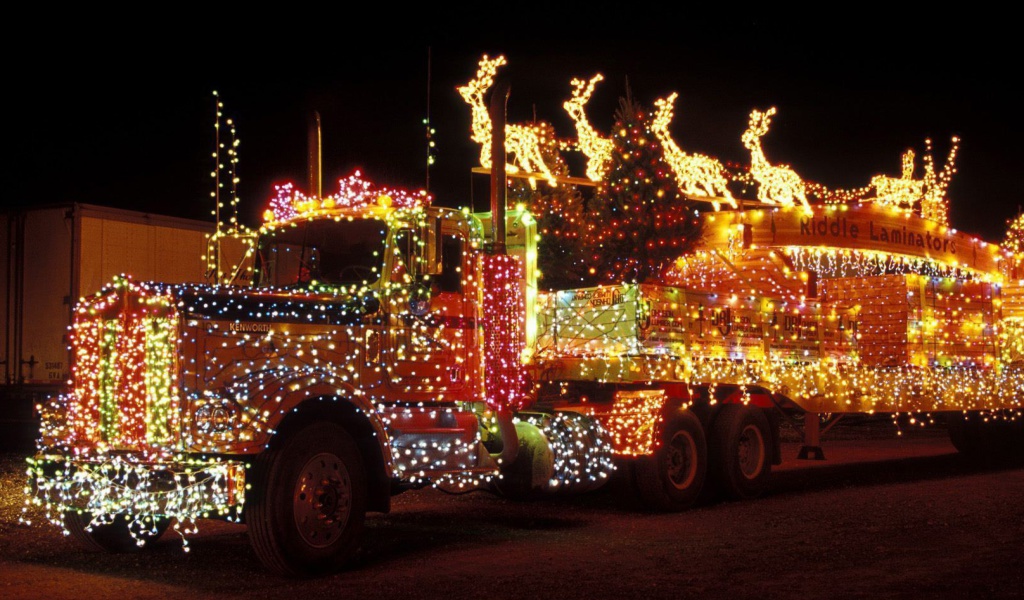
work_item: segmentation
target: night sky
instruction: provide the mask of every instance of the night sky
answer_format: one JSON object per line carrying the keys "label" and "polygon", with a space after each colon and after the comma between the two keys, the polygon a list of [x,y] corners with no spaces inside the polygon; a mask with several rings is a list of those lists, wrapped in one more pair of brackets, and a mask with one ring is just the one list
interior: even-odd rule
{"label": "night sky", "polygon": [[[607,136],[627,83],[635,99],[650,109],[656,99],[678,91],[672,133],[682,149],[749,165],[749,154],[739,141],[752,108],[779,110],[762,145],[770,162],[789,165],[805,179],[834,188],[861,188],[878,172],[899,177],[902,152],[915,149],[919,178],[925,138],[934,139],[937,164],[943,164],[952,135],[962,139],[951,190],[953,226],[996,242],[1024,201],[1018,183],[1024,159],[1017,94],[1020,54],[1006,25],[958,15],[956,19],[886,21],[876,17],[831,18],[815,25],[778,16],[765,19],[725,13],[716,20],[673,17],[633,20],[629,4],[617,4],[584,20],[508,9],[505,26],[487,33],[488,20],[460,13],[465,23],[444,25],[439,15],[426,15],[412,34],[393,31],[372,20],[265,18],[261,27],[239,29],[228,16],[176,15],[157,28],[67,24],[49,31],[38,52],[20,49],[9,70],[7,145],[16,150],[5,161],[8,204],[30,206],[71,201],[211,220],[214,90],[218,90],[240,138],[241,220],[253,226],[274,193],[274,183],[306,181],[306,118],[315,109],[322,119],[324,194],[336,192],[338,179],[361,167],[366,177],[381,185],[420,189],[427,185],[425,116],[436,130],[436,163],[429,171],[429,189],[441,205],[487,207],[487,177],[471,174],[479,149],[470,139],[470,109],[454,89],[474,76],[480,56],[504,54],[509,64],[500,73],[512,86],[507,110],[511,122],[537,118],[551,123],[560,137],[575,137],[574,126],[561,105],[571,94],[570,79],[605,75],[587,108],[591,123]],[[566,154],[575,175],[582,176],[582,156]]]}

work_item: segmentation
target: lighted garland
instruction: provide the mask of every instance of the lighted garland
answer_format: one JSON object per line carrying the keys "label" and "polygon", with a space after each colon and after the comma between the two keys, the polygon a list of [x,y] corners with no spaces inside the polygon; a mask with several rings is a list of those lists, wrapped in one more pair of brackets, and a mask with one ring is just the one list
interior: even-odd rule
{"label": "lighted garland", "polygon": [[404,190],[377,186],[363,177],[360,171],[356,170],[352,175],[339,180],[339,192],[323,199],[306,196],[291,183],[286,183],[275,186],[276,194],[270,202],[270,207],[264,214],[264,222],[275,222],[292,220],[301,215],[311,215],[319,211],[328,211],[334,209],[345,209],[364,208],[377,205],[387,208],[415,208],[429,205],[431,200],[426,191],[412,192]]}
{"label": "lighted garland", "polygon": [[819,247],[804,247],[790,246],[779,250],[792,262],[794,270],[817,273],[822,277],[870,277],[891,274],[916,274],[936,277],[961,279],[965,280],[986,279],[985,275],[971,269],[965,269],[933,260],[887,252]]}

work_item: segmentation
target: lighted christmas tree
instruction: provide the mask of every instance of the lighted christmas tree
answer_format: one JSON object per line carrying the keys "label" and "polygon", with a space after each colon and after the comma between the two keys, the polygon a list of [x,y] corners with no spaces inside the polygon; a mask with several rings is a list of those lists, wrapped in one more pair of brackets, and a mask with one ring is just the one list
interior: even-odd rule
{"label": "lighted christmas tree", "polygon": [[[566,289],[588,285],[592,279],[585,264],[585,258],[580,237],[584,224],[585,204],[578,187],[570,185],[551,186],[518,178],[511,178],[506,200],[509,206],[524,205],[537,220],[537,230],[541,238],[538,250],[539,285],[544,289]],[[553,134],[546,137],[553,142],[540,147],[541,155],[555,177],[564,178],[569,175],[569,167],[559,152]],[[533,123],[534,127],[541,128],[550,127],[545,124]]]}
{"label": "lighted christmas tree", "polygon": [[581,233],[588,267],[596,283],[645,282],[657,280],[666,266],[692,248],[699,236],[701,224],[695,211],[695,204],[681,195],[672,172],[664,160],[662,147],[651,129],[654,116],[633,100],[627,84],[626,97],[621,98],[612,132],[614,147],[605,179],[599,183],[594,196],[588,203],[585,227]]}
{"label": "lighted christmas tree", "polygon": [[1002,248],[1010,251],[1015,254],[1024,253],[1024,213],[1019,213],[1017,217],[1008,221],[1008,227],[1005,238],[1001,246]]}

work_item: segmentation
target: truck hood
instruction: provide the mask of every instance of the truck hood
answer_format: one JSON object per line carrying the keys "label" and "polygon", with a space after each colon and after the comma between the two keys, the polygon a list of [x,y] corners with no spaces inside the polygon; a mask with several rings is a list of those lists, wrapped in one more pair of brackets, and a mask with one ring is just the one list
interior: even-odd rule
{"label": "truck hood", "polygon": [[381,303],[376,292],[371,290],[356,294],[340,292],[322,293],[291,290],[265,290],[250,288],[185,284],[164,285],[150,284],[160,292],[174,298],[178,309],[184,319],[193,318],[239,322],[264,322],[344,325],[359,323],[364,317],[379,312]]}

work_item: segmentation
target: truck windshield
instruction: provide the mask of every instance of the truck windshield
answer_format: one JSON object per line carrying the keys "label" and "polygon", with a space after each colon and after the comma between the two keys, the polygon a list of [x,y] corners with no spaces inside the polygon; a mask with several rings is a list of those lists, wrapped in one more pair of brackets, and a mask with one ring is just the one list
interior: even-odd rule
{"label": "truck windshield", "polygon": [[341,286],[368,285],[377,281],[382,273],[387,226],[383,221],[374,219],[332,220],[308,220],[286,225],[263,235],[259,243],[256,279],[258,287],[283,287],[316,283]]}

